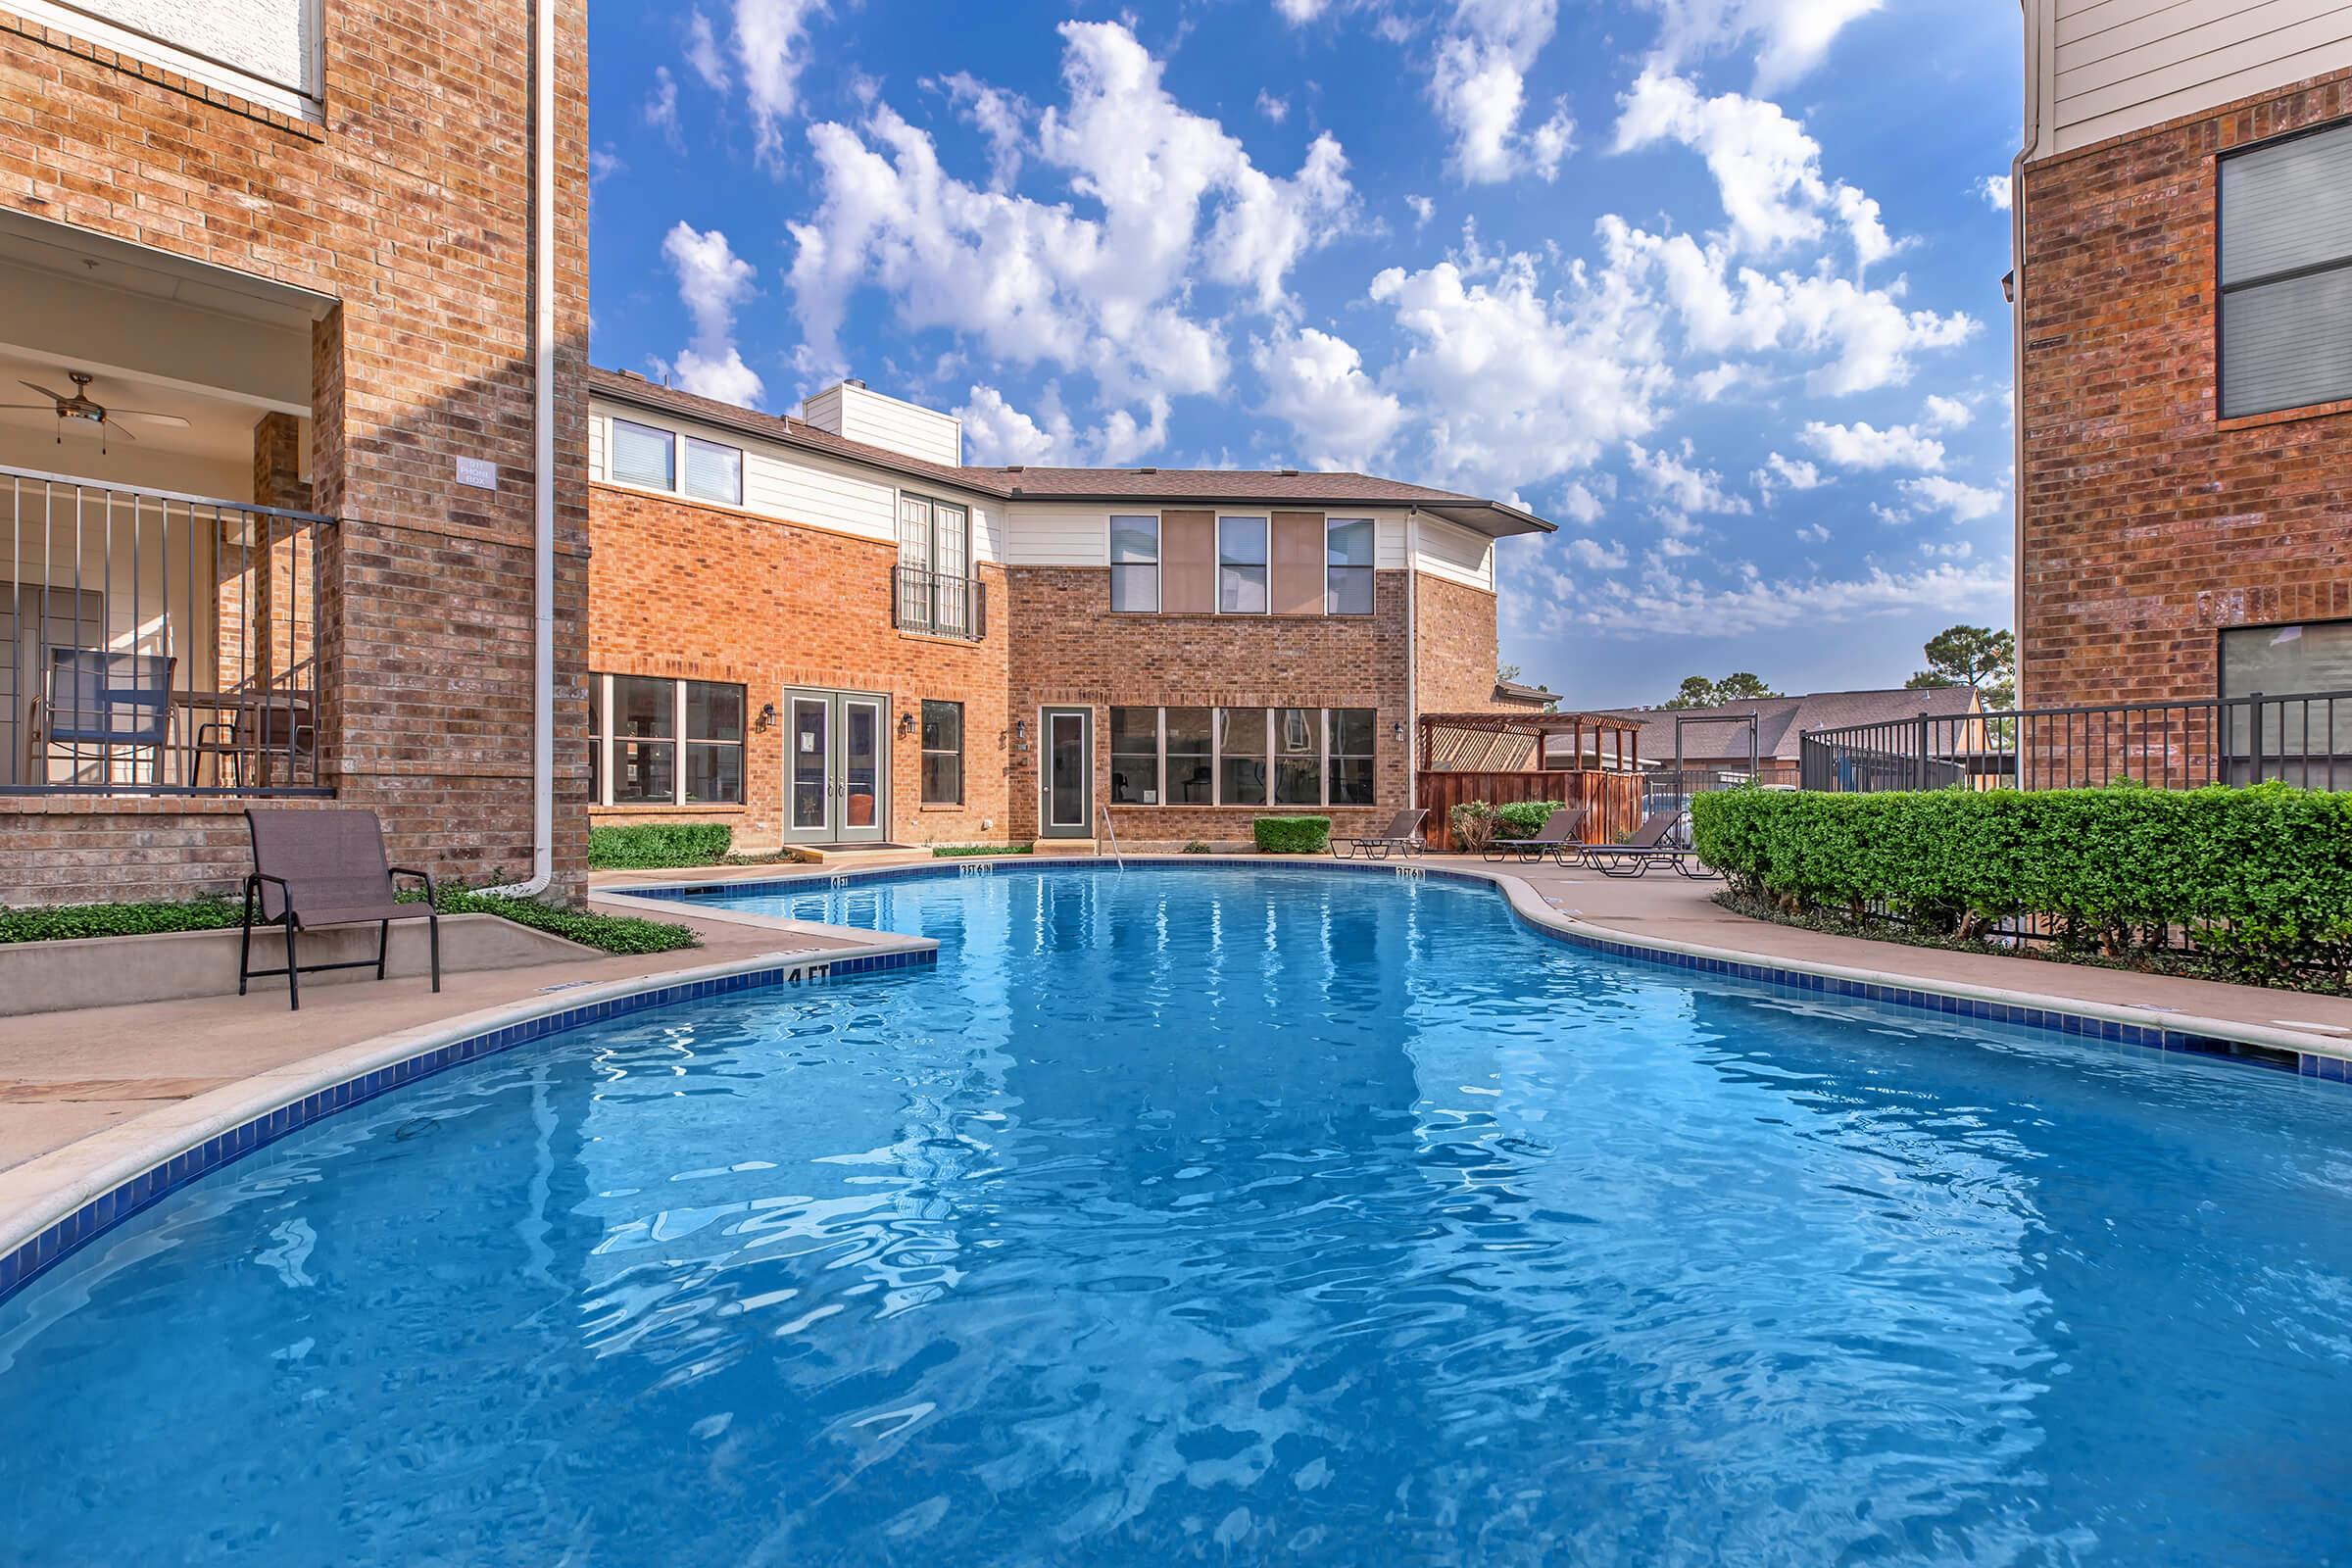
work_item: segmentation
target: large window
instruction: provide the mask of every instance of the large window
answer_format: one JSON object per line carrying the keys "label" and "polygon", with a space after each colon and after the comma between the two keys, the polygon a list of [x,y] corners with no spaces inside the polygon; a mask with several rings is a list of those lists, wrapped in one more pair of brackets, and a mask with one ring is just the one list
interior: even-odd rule
{"label": "large window", "polygon": [[981,626],[972,583],[969,511],[965,506],[904,493],[899,500],[899,623],[902,629],[919,630],[947,636],[979,636]]}
{"label": "large window", "polygon": [[733,805],[744,801],[743,771],[745,690],[741,685],[601,673],[590,678],[590,710],[595,799],[601,804]]}
{"label": "large window", "polygon": [[2340,123],[2321,131],[2291,136],[2226,157],[2219,162],[2220,235],[2219,413],[2225,418],[2352,399],[2352,123]]}
{"label": "large window", "polygon": [[684,439],[683,493],[697,498],[738,507],[743,504],[743,452],[735,447],[689,436]]}
{"label": "large window", "polygon": [[1218,519],[1218,611],[1222,613],[1266,613],[1268,610],[1268,519],[1263,516],[1223,516]]}
{"label": "large window", "polygon": [[1109,521],[1111,609],[1115,612],[1157,612],[1160,607],[1159,562],[1159,518],[1155,515],[1113,515]]}
{"label": "large window", "polygon": [[1319,807],[1375,805],[1375,710],[1367,709],[1237,709],[1115,707],[1110,710],[1110,804],[1132,806]]}
{"label": "large window", "polygon": [[[2352,619],[2322,622],[2232,628],[2221,632],[2221,693],[2225,699],[2273,698],[2352,691]],[[2352,701],[2261,704],[2262,751],[2265,756],[2352,756]],[[2252,704],[2230,709],[2233,750],[2244,755],[2253,745]]]}
{"label": "large window", "polygon": [[611,422],[609,468],[613,480],[664,491],[674,489],[674,440],[669,431],[615,417]]}
{"label": "large window", "polygon": [[1369,615],[1374,611],[1374,556],[1375,528],[1372,520],[1332,518],[1327,522],[1326,612],[1332,615]]}
{"label": "large window", "polygon": [[958,703],[924,699],[921,708],[921,804],[926,805],[963,805],[963,707]]}
{"label": "large window", "polygon": [[670,431],[614,416],[610,422],[609,473],[614,481],[738,507],[744,503],[744,454],[740,448],[691,435],[679,436]]}

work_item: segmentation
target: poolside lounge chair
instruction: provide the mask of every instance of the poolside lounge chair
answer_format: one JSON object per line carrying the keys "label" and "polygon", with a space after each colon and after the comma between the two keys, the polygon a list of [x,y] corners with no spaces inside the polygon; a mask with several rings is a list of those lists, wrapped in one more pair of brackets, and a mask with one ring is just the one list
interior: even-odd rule
{"label": "poolside lounge chair", "polygon": [[[427,922],[432,991],[441,991],[436,896],[431,876],[423,871],[388,867],[381,824],[373,811],[363,809],[300,810],[280,808],[247,809],[255,868],[246,880],[244,920],[240,951],[239,995],[245,995],[250,978],[287,976],[290,1009],[299,1009],[298,974],[373,966],[378,980],[384,979],[389,925],[393,920],[423,919]],[[296,960],[296,934],[328,926],[378,923],[378,952],[375,958],[302,966]],[[258,906],[260,924],[284,926],[287,967],[262,970],[251,969],[250,953]],[[420,902],[402,903],[396,899],[395,881],[400,876],[421,881],[426,897]]]}
{"label": "poolside lounge chair", "polygon": [[1427,813],[1425,809],[1408,808],[1397,810],[1384,833],[1373,836],[1360,836],[1333,839],[1330,848],[1334,858],[1385,858],[1392,853],[1413,856],[1420,853],[1422,847],[1421,828]]}
{"label": "poolside lounge chair", "polygon": [[1525,864],[1547,858],[1560,858],[1564,852],[1583,848],[1577,836],[1590,808],[1579,807],[1558,808],[1551,811],[1538,832],[1532,838],[1517,840],[1492,839],[1482,854],[1488,861],[1515,859]]}
{"label": "poolside lounge chair", "polygon": [[1662,863],[1694,880],[1716,880],[1721,874],[1704,865],[1691,848],[1671,842],[1671,837],[1683,819],[1683,810],[1675,809],[1650,813],[1626,843],[1583,846],[1585,863],[1608,876],[1640,878],[1654,863]]}

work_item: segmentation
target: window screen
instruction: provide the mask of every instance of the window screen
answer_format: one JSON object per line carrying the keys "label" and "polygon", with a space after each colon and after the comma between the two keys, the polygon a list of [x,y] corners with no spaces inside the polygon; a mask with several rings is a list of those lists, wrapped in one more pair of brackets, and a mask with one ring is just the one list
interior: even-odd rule
{"label": "window screen", "polygon": [[2220,414],[2230,418],[2352,398],[2352,122],[2274,142],[2223,159],[2220,164]]}

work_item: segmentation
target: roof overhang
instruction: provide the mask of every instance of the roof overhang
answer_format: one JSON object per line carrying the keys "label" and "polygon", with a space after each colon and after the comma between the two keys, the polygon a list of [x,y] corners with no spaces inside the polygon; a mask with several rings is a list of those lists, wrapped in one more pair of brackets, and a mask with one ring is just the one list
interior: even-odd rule
{"label": "roof overhang", "polygon": [[1557,524],[1517,508],[1498,502],[1467,500],[1412,503],[1419,510],[1490,538],[1531,534],[1549,534],[1557,531]]}

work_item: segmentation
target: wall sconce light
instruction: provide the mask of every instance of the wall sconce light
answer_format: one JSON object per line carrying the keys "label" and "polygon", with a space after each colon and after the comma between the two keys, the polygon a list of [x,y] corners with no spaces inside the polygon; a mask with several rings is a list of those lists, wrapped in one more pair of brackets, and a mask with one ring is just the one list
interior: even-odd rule
{"label": "wall sconce light", "polygon": [[1015,741],[1025,744],[1026,738],[1026,720],[1022,718],[1016,718],[1013,725]]}
{"label": "wall sconce light", "polygon": [[756,728],[764,731],[774,723],[777,715],[775,704],[766,702],[760,709],[756,720]]}
{"label": "wall sconce light", "polygon": [[899,722],[899,732],[902,736],[913,734],[915,728],[916,720],[914,712],[910,710],[902,711]]}
{"label": "wall sconce light", "polygon": [[1401,720],[1392,722],[1392,738],[1394,742],[1401,744],[1405,738],[1405,727]]}

